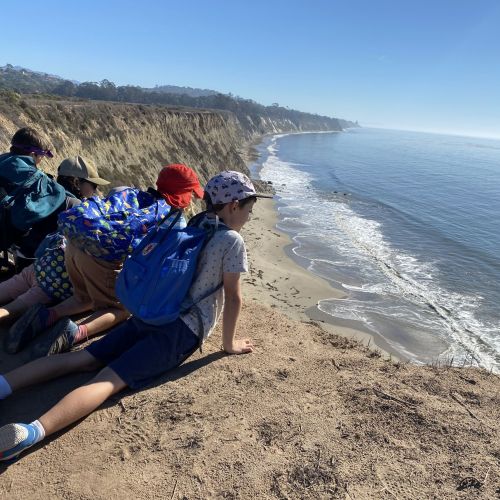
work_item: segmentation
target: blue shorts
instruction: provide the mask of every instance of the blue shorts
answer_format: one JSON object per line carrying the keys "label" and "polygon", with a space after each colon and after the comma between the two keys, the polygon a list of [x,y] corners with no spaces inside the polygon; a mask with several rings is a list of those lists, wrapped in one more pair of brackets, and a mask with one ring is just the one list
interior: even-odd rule
{"label": "blue shorts", "polygon": [[178,366],[195,351],[199,344],[199,338],[179,319],[162,326],[149,325],[134,317],[132,317],[115,328],[108,334],[101,339],[89,345],[86,349],[91,355],[108,366],[132,389],[140,389],[148,385],[156,378],[165,372]]}

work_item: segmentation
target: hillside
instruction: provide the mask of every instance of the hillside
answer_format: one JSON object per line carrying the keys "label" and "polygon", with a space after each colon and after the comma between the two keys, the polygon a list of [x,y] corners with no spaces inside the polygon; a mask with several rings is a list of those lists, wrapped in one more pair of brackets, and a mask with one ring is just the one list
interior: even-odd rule
{"label": "hillside", "polygon": [[153,88],[146,88],[143,90],[160,93],[175,94],[185,94],[192,97],[196,97],[219,94],[220,92],[208,89],[202,89],[189,87],[185,86],[165,85],[158,85]]}
{"label": "hillside", "polygon": [[[57,86],[68,83],[77,86],[80,82],[73,80],[68,80],[60,76],[32,70],[18,66],[14,66],[9,64],[0,67],[0,87],[24,93],[51,93]],[[197,97],[211,95],[215,95],[221,93],[214,90],[206,89],[194,88],[186,86],[166,85],[157,85],[152,88],[143,88],[143,90],[150,92],[174,94],[185,94],[192,97]]]}
{"label": "hillside", "polygon": [[289,131],[331,130],[338,131],[344,128],[358,126],[357,122],[303,112],[281,106],[276,103],[271,106],[265,106],[252,100],[202,89],[192,89],[188,87],[161,86],[151,89],[130,85],[118,86],[106,79],[99,82],[75,82],[51,75],[22,68],[7,65],[0,68],[0,89],[9,90],[24,94],[50,94],[63,97],[127,103],[149,104],[167,106],[181,106],[202,109],[215,109],[234,113],[247,134],[257,134],[274,133],[277,129],[269,122],[279,122],[282,129]]}
{"label": "hillside", "polygon": [[25,95],[0,89],[0,149],[7,151],[13,133],[22,126],[32,126],[41,132],[53,149],[56,158],[44,163],[44,168],[53,174],[62,158],[78,153],[94,159],[102,176],[112,181],[112,185],[133,184],[144,187],[153,183],[160,166],[169,163],[180,162],[193,166],[204,181],[221,169],[230,168],[247,172],[243,157],[249,142],[266,133],[277,133],[316,129],[329,130],[329,122],[302,122],[298,125],[289,119],[283,118],[246,117],[247,122],[243,125],[240,119],[232,112],[166,106],[131,104],[60,98],[55,96]]}

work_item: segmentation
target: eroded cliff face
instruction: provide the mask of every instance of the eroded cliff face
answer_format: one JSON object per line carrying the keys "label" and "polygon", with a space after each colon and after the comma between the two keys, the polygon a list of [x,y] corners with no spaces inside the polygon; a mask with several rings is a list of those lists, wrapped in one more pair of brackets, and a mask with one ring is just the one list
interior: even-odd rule
{"label": "eroded cliff face", "polygon": [[44,160],[42,168],[49,173],[55,174],[58,164],[66,157],[78,154],[95,162],[102,177],[111,181],[113,185],[132,185],[143,188],[154,185],[158,172],[162,166],[171,163],[184,163],[195,169],[203,183],[220,170],[233,169],[248,173],[243,157],[249,142],[266,133],[295,132],[305,130],[338,130],[328,122],[295,123],[289,120],[275,120],[260,118],[242,124],[235,115],[229,112],[95,101],[64,100],[56,97],[24,96],[3,90],[0,94],[0,152],[8,151],[12,134],[21,127],[30,126],[39,131],[50,146],[55,156],[53,160]]}
{"label": "eroded cliff face", "polygon": [[[309,116],[303,116],[295,121],[287,118],[278,118],[274,119],[267,117],[254,117],[246,116],[240,118],[242,126],[247,136],[249,135],[253,137],[261,136],[265,134],[276,134],[288,132],[323,131],[342,131],[341,121],[337,119],[331,119],[318,116],[311,117]],[[355,125],[351,122],[345,122],[347,126]]]}
{"label": "eroded cliff face", "polygon": [[198,110],[173,109],[161,107],[85,101],[81,102],[28,98],[2,100],[0,110],[0,149],[7,152],[13,133],[21,126],[30,126],[40,131],[51,146],[55,155],[54,159],[42,162],[44,170],[54,174],[62,158],[77,154],[93,159],[102,177],[111,180],[113,185],[134,185],[142,187],[153,185],[160,167],[169,163],[185,163],[196,170],[201,180],[205,181],[216,172],[226,168],[247,171],[240,154],[245,138],[237,120],[232,114]]}

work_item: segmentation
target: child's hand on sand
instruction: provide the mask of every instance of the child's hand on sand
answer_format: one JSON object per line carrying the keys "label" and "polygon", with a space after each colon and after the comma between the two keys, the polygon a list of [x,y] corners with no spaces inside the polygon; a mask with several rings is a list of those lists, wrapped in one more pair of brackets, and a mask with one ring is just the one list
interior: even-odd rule
{"label": "child's hand on sand", "polygon": [[226,353],[231,354],[242,354],[249,353],[253,352],[254,345],[250,339],[235,339],[230,346],[224,346],[223,348]]}

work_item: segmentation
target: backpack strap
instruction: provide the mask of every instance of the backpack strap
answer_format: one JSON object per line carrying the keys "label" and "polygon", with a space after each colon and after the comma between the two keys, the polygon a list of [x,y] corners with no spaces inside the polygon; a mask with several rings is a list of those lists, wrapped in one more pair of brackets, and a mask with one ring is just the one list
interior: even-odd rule
{"label": "backpack strap", "polygon": [[171,208],[171,209],[165,218],[160,221],[156,226],[155,231],[158,232],[160,227],[171,215],[175,213],[175,216],[158,242],[159,246],[165,239],[178,222],[181,216],[183,211],[181,209]]}
{"label": "backpack strap", "polygon": [[206,293],[201,296],[198,300],[189,304],[189,306],[182,308],[180,312],[181,314],[193,309],[199,324],[201,334],[199,336],[199,341],[198,348],[202,354],[202,349],[203,341],[205,337],[205,329],[203,324],[203,320],[200,308],[197,304],[222,288],[224,282],[220,282],[215,288],[210,290]]}
{"label": "backpack strap", "polygon": [[[187,306],[181,308],[181,313],[187,312],[187,311],[200,302],[219,290],[223,285],[223,281],[213,288],[209,290],[201,296],[196,299],[198,300],[188,302]],[[203,249],[215,234],[217,230],[225,228],[219,226],[219,217],[215,214],[215,224],[210,224],[210,230],[207,230],[207,228],[203,228],[207,231],[207,237],[204,242],[201,251],[203,251]],[[198,218],[195,224],[192,224],[192,226],[198,225],[202,218]],[[205,215],[206,211],[201,214]],[[196,216],[197,218],[199,214]]]}
{"label": "backpack strap", "polygon": [[216,292],[223,287],[223,282],[222,282],[217,285],[217,286],[212,289],[211,289],[205,293],[195,301],[190,301],[187,306],[182,307],[180,313],[184,313],[188,311],[193,307],[197,305],[200,302]]}
{"label": "backpack strap", "polygon": [[200,224],[208,213],[209,212],[205,210],[198,213],[191,217],[187,224],[187,226],[192,226],[199,227]]}

